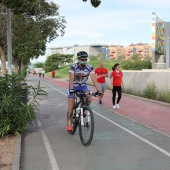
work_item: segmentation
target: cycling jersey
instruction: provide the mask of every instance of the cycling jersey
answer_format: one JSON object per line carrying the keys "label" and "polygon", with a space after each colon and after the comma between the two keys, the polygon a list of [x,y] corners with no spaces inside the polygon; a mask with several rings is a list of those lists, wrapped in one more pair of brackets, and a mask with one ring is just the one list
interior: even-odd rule
{"label": "cycling jersey", "polygon": [[86,85],[86,81],[88,80],[89,75],[94,73],[94,69],[93,68],[90,64],[86,64],[86,66],[85,67],[81,67],[76,63],[74,64],[72,64],[69,69],[69,72],[74,74],[74,85],[72,86],[77,87],[81,87]]}

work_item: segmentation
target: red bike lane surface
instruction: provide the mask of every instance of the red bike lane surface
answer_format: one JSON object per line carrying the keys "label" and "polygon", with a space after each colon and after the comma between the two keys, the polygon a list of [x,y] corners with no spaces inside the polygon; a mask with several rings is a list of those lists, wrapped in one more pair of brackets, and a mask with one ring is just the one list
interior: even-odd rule
{"label": "red bike lane surface", "polygon": [[[103,99],[103,103],[101,106],[105,107],[120,115],[121,115],[136,121],[142,124],[169,136],[170,136],[170,105],[166,106],[150,101],[146,99],[133,96],[129,95],[123,94],[120,103],[120,109],[113,109],[112,106],[112,94],[111,90],[106,90]],[[68,81],[64,79],[55,79],[49,77],[41,78],[41,79],[49,83],[54,84],[63,88],[66,89],[68,88]],[[89,89],[94,92],[96,92],[95,91],[94,87],[89,86]],[[97,98],[93,98],[94,102],[98,103],[98,99]]]}

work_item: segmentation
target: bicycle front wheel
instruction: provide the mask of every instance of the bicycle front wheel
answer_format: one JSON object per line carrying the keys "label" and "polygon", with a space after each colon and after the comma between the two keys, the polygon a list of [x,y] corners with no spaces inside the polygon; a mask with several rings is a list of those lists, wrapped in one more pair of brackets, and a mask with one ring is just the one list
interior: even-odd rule
{"label": "bicycle front wheel", "polygon": [[79,133],[80,139],[83,145],[88,146],[91,142],[93,138],[94,130],[94,118],[93,113],[90,107],[89,106],[85,106],[84,108],[83,106],[83,118],[80,118],[79,129]]}

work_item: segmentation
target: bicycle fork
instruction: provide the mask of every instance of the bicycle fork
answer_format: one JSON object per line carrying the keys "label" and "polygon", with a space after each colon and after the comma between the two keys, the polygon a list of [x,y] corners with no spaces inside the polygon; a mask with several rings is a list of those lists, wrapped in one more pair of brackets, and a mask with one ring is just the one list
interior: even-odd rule
{"label": "bicycle fork", "polygon": [[[84,115],[83,108],[81,108],[81,112],[80,116],[81,120],[81,125],[84,126],[84,120],[83,122]],[[88,123],[90,123],[90,114],[88,110],[85,116],[87,117],[86,125]]]}
{"label": "bicycle fork", "polygon": [[84,126],[83,115],[83,108],[81,108],[81,125]]}

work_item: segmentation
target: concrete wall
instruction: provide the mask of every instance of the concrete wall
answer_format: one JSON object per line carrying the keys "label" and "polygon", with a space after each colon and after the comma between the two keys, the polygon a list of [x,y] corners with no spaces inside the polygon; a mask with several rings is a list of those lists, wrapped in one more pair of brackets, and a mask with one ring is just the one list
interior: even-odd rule
{"label": "concrete wall", "polygon": [[170,22],[166,22],[165,25],[165,45],[166,55],[165,53],[166,59],[166,68],[170,68]]}
{"label": "concrete wall", "polygon": [[[170,89],[170,69],[165,69],[163,70],[152,70],[134,71],[123,71],[123,78],[125,89],[134,89],[136,91],[141,91],[141,93],[146,86],[147,88],[147,84],[150,83],[154,82],[157,88],[161,90],[161,89],[165,90]],[[110,78],[106,78],[106,82],[108,87],[110,87]],[[92,84],[91,80],[87,81],[91,84]]]}
{"label": "concrete wall", "polygon": [[170,90],[170,70],[168,71],[138,71],[140,72],[134,71],[135,72],[131,71],[132,72],[127,71],[123,71],[123,77],[125,88],[129,88],[133,89],[137,91],[143,91],[144,88],[149,84],[153,82],[154,82],[157,88],[161,90],[161,89],[165,89],[164,90],[169,88]]}

